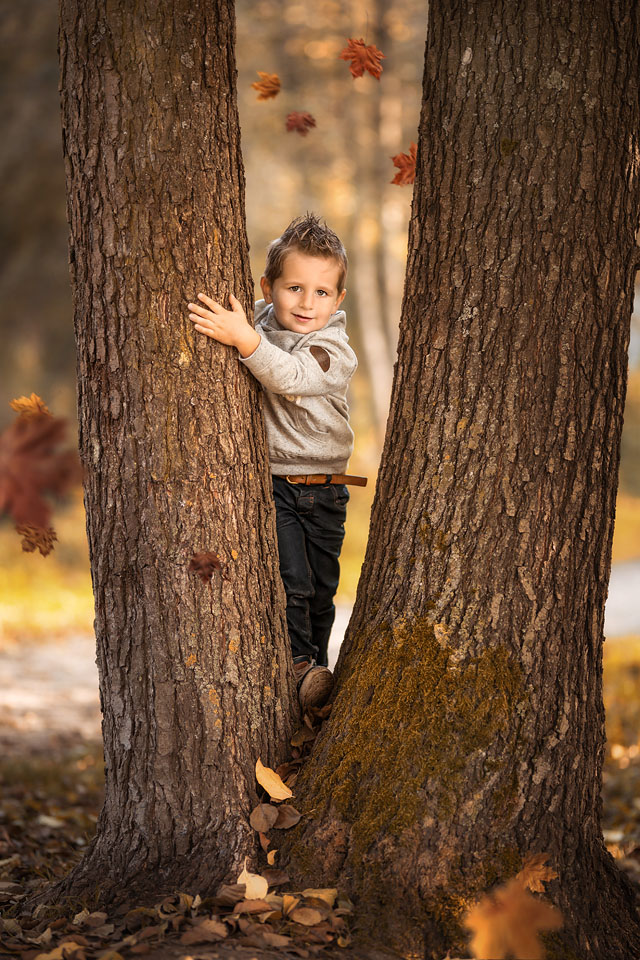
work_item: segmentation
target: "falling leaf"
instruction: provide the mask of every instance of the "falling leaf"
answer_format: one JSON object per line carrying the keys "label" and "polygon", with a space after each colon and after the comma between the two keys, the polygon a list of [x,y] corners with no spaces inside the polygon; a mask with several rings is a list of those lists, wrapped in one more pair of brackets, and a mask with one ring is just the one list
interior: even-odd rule
{"label": "falling leaf", "polygon": [[63,495],[80,479],[79,459],[75,451],[59,449],[64,440],[67,426],[64,420],[33,411],[29,416],[19,416],[0,436],[0,514],[8,514],[17,526],[50,529],[51,506],[44,498],[45,494]]}
{"label": "falling leaf", "polygon": [[302,897],[319,899],[326,903],[328,907],[332,908],[337,897],[338,890],[335,888],[308,888],[302,891]]}
{"label": "falling leaf", "polygon": [[412,142],[410,148],[409,154],[399,153],[391,158],[393,163],[398,169],[391,183],[399,185],[410,185],[414,183],[415,179],[417,148],[417,144]]}
{"label": "falling leaf", "polygon": [[275,862],[275,859],[277,851],[276,849],[273,849],[267,853],[267,861],[270,866],[273,866]]}
{"label": "falling leaf", "polygon": [[54,542],[58,541],[54,528],[44,528],[25,524],[16,526],[17,534],[22,537],[22,550],[25,552],[34,552],[37,548],[42,556],[46,556],[52,551]]}
{"label": "falling leaf", "polygon": [[40,415],[52,416],[50,411],[42,399],[37,394],[32,393],[29,398],[23,396],[16,398],[10,402],[10,407],[22,416],[25,417],[42,416]]}
{"label": "falling leaf", "polygon": [[288,804],[284,804],[279,808],[277,818],[274,824],[274,829],[289,829],[298,823],[301,818],[301,814],[292,806]]}
{"label": "falling leaf", "polygon": [[251,84],[252,88],[258,92],[257,100],[264,101],[276,97],[280,91],[280,80],[278,74],[271,74],[261,71],[257,71],[260,80]]}
{"label": "falling leaf", "polygon": [[383,70],[381,62],[386,56],[372,44],[367,46],[363,39],[348,38],[347,42],[348,46],[339,54],[339,58],[347,61],[351,60],[350,71],[354,78],[362,77],[365,70],[378,80]]}
{"label": "falling leaf", "polygon": [[562,916],[555,907],[531,895],[524,887],[519,879],[514,879],[484,898],[466,914],[465,926],[472,931],[471,948],[474,956],[478,958],[490,957],[494,960],[503,960],[512,955],[524,960],[541,960],[546,954],[538,936],[541,931],[556,929],[562,926]]}
{"label": "falling leaf", "polygon": [[223,579],[229,579],[226,574],[226,570],[219,556],[212,552],[200,552],[193,555],[188,568],[189,572],[194,572],[199,576],[203,583],[210,584],[213,573],[216,570],[220,572]]}
{"label": "falling leaf", "polygon": [[245,856],[244,867],[237,880],[237,884],[245,884],[245,889],[244,898],[247,900],[262,900],[268,891],[268,881],[262,876],[258,874],[254,874],[247,870],[247,859]]}
{"label": "falling leaf", "polygon": [[249,818],[251,826],[260,833],[266,834],[277,821],[279,814],[279,809],[270,804],[258,804],[251,813]]}
{"label": "falling leaf", "polygon": [[318,909],[307,907],[297,907],[291,911],[288,915],[291,919],[298,923],[308,926],[312,926],[321,922],[324,918],[322,913]]}
{"label": "falling leaf", "polygon": [[316,122],[312,115],[307,112],[300,112],[294,111],[287,115],[286,122],[286,128],[288,132],[297,131],[301,136],[306,136],[311,128],[316,127]]}
{"label": "falling leaf", "polygon": [[263,765],[259,757],[256,763],[256,778],[258,782],[267,792],[272,799],[279,800],[285,800],[293,796],[292,792],[283,782],[276,772],[272,769]]}
{"label": "falling leaf", "polygon": [[533,892],[544,893],[546,889],[544,885],[547,881],[558,878],[558,874],[550,867],[546,864],[549,854],[545,853],[541,853],[537,854],[529,853],[526,857],[522,868],[515,878],[520,880],[523,885]]}

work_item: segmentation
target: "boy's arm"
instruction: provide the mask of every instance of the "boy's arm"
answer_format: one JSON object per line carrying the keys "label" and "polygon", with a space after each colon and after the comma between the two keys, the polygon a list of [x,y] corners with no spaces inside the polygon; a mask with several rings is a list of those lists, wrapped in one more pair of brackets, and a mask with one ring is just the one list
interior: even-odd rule
{"label": "boy's arm", "polygon": [[[260,342],[261,338],[257,331],[248,323],[245,313],[239,301],[231,293],[229,298],[232,309],[228,311],[218,303],[207,296],[200,293],[197,298],[203,302],[199,304],[189,303],[188,307],[191,312],[188,318],[194,322],[196,330],[224,344],[237,347],[242,358],[247,358],[255,351]],[[209,309],[204,308],[205,303]]]}
{"label": "boy's arm", "polygon": [[324,395],[343,389],[358,365],[355,354],[345,341],[323,335],[321,330],[316,335],[309,338],[303,346],[291,353],[287,352],[272,344],[264,335],[251,355],[244,357],[242,361],[267,390],[279,395],[310,396]]}

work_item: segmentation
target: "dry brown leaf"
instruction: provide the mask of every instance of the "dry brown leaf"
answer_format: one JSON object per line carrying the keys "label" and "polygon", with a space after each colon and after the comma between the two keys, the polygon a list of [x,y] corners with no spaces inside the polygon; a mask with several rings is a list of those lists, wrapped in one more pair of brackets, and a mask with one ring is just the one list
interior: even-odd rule
{"label": "dry brown leaf", "polygon": [[267,853],[267,861],[270,866],[271,866],[275,863],[275,859],[277,851],[276,849],[273,849]]}
{"label": "dry brown leaf", "polygon": [[286,800],[293,796],[292,792],[283,782],[276,772],[272,769],[263,765],[259,757],[256,763],[256,778],[258,782],[267,792],[272,799],[279,800]]}
{"label": "dry brown leaf", "polygon": [[86,948],[72,940],[61,942],[55,949],[49,952],[36,954],[35,960],[84,960],[86,953]]}
{"label": "dry brown leaf", "polygon": [[263,875],[268,882],[270,886],[277,886],[289,882],[290,878],[289,874],[285,871],[277,867],[275,868],[265,868],[263,871]]}
{"label": "dry brown leaf", "polygon": [[309,907],[296,907],[288,914],[289,918],[300,924],[307,926],[312,926],[316,924],[321,923],[324,918],[322,913],[317,909]]}
{"label": "dry brown leaf", "polygon": [[294,807],[289,804],[284,804],[279,808],[277,818],[274,825],[274,829],[289,829],[298,823],[301,818],[301,814]]}
{"label": "dry brown leaf", "polygon": [[294,111],[287,115],[286,122],[286,128],[288,132],[296,131],[303,136],[307,135],[310,129],[316,126],[316,122],[314,118],[310,113]]}
{"label": "dry brown leaf", "polygon": [[270,841],[268,837],[264,833],[260,832],[259,837],[260,844],[264,852],[267,852],[270,845]]}
{"label": "dry brown leaf", "polygon": [[279,815],[279,809],[270,804],[261,803],[256,806],[250,815],[250,823],[253,828],[260,833],[265,834],[273,827],[277,820]]}
{"label": "dry brown leaf", "polygon": [[398,169],[391,183],[399,185],[410,185],[414,183],[416,170],[417,148],[417,144],[412,142],[410,146],[409,154],[399,153],[391,158],[393,163]]}
{"label": "dry brown leaf", "polygon": [[58,539],[54,529],[52,528],[45,528],[29,525],[16,525],[16,531],[22,538],[22,550],[25,552],[34,552],[37,548],[42,556],[46,556],[52,551],[54,542]]}
{"label": "dry brown leaf", "polygon": [[263,876],[249,872],[246,865],[248,858],[245,857],[243,869],[238,878],[237,884],[245,884],[245,889],[244,900],[261,900],[268,893],[268,882]]}
{"label": "dry brown leaf", "polygon": [[10,403],[10,407],[19,414],[24,417],[29,417],[45,415],[52,416],[51,412],[42,399],[33,392],[29,397],[23,396],[13,399]]}
{"label": "dry brown leaf", "polygon": [[233,906],[238,902],[242,901],[245,897],[245,888],[244,884],[222,884],[218,889],[214,898],[214,903],[218,906]]}
{"label": "dry brown leaf", "polygon": [[336,888],[308,888],[302,891],[302,896],[319,899],[326,903],[328,907],[332,908],[337,897],[338,892]]}
{"label": "dry brown leaf", "polygon": [[539,939],[539,932],[560,928],[562,924],[562,916],[554,906],[532,896],[518,879],[514,879],[484,898],[468,911],[464,924],[473,934],[470,944],[474,957],[483,959],[503,960],[512,955],[522,960],[542,960],[546,952]]}
{"label": "dry brown leaf", "polygon": [[292,746],[297,747],[302,746],[304,743],[312,741],[316,738],[318,731],[310,729],[305,723],[293,736],[290,742]]}
{"label": "dry brown leaf", "polygon": [[549,854],[545,853],[529,853],[525,858],[522,868],[517,875],[516,879],[519,879],[523,885],[533,892],[545,893],[545,883],[550,880],[558,878],[558,874],[551,867],[546,864]]}
{"label": "dry brown leaf", "polygon": [[228,927],[220,921],[213,918],[205,918],[198,921],[180,937],[180,942],[184,944],[192,944],[206,942],[215,942],[224,939],[228,936]]}
{"label": "dry brown leaf", "polygon": [[346,48],[339,53],[339,58],[351,62],[350,71],[354,79],[363,76],[365,70],[377,79],[379,79],[383,69],[381,62],[386,56],[373,44],[367,45],[362,38],[357,40],[353,38],[348,38]]}
{"label": "dry brown leaf", "polygon": [[276,97],[280,91],[280,80],[278,74],[270,74],[266,72],[257,71],[260,80],[252,83],[251,85],[258,93],[257,100],[264,101]]}
{"label": "dry brown leaf", "polygon": [[277,947],[284,947],[290,945],[292,941],[290,937],[283,935],[274,933],[270,931],[263,931],[262,936],[268,946]]}
{"label": "dry brown leaf", "polygon": [[248,914],[259,914],[267,912],[273,912],[273,906],[263,899],[247,899],[242,901],[235,906],[233,911],[234,915],[243,913]]}

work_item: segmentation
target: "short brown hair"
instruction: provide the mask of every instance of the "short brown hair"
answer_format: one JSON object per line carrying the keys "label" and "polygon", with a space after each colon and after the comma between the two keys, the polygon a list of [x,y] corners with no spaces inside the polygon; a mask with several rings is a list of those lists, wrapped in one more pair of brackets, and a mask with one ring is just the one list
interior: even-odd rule
{"label": "short brown hair", "polygon": [[282,273],[284,259],[289,252],[296,250],[311,256],[335,260],[340,268],[338,283],[338,292],[344,291],[348,264],[345,248],[338,236],[328,227],[326,223],[314,214],[308,213],[293,220],[281,235],[268,245],[264,276],[271,286]]}

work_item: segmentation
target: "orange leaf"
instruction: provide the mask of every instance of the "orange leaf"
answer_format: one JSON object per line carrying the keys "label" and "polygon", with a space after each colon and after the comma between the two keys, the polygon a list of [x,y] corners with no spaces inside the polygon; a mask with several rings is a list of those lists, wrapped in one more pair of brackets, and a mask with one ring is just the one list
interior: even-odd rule
{"label": "orange leaf", "polygon": [[554,906],[532,896],[523,886],[519,879],[514,879],[484,898],[467,912],[464,925],[473,932],[470,946],[474,957],[503,960],[513,955],[521,960],[542,960],[546,952],[538,937],[541,931],[559,928],[562,924],[562,916]]}
{"label": "orange leaf", "polygon": [[256,763],[256,778],[258,782],[267,792],[272,799],[279,800],[286,800],[293,796],[292,792],[282,781],[276,772],[272,769],[263,765],[259,757]]}
{"label": "orange leaf", "polygon": [[415,179],[417,148],[417,144],[411,143],[409,154],[400,153],[391,158],[393,163],[398,169],[398,171],[391,182],[392,184],[405,185],[410,185],[414,183]]}
{"label": "orange leaf", "polygon": [[286,128],[288,132],[297,131],[301,136],[306,136],[310,129],[316,126],[316,122],[312,115],[307,112],[294,112],[287,115],[286,122]]}
{"label": "orange leaf", "polygon": [[522,868],[515,878],[520,880],[522,884],[534,892],[545,893],[545,882],[557,878],[558,874],[550,867],[545,863],[549,855],[545,853],[535,854],[529,853],[526,857]]}
{"label": "orange leaf", "polygon": [[21,415],[27,417],[44,415],[51,416],[51,412],[41,398],[33,392],[29,398],[23,396],[16,398],[10,402],[10,407]]}
{"label": "orange leaf", "polygon": [[351,60],[350,71],[354,79],[363,76],[365,70],[379,80],[383,68],[380,61],[386,56],[372,44],[367,46],[363,39],[347,38],[348,46],[339,54],[339,58],[346,61]]}
{"label": "orange leaf", "polygon": [[258,92],[257,100],[264,101],[276,97],[280,91],[280,80],[278,74],[271,74],[261,71],[257,71],[260,80],[251,84],[252,88]]}

